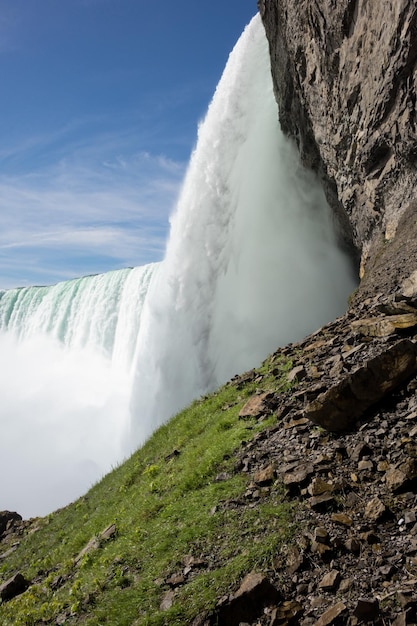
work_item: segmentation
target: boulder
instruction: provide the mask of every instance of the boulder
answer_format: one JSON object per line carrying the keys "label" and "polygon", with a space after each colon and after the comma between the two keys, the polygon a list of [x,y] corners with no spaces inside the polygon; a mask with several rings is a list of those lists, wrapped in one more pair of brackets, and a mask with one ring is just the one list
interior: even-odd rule
{"label": "boulder", "polygon": [[216,607],[216,619],[215,623],[219,626],[238,626],[243,622],[252,622],[260,616],[266,606],[272,606],[278,603],[281,598],[281,595],[275,586],[272,585],[265,576],[259,573],[253,572],[245,577],[237,592]]}
{"label": "boulder", "polygon": [[314,626],[330,626],[335,623],[339,619],[341,615],[345,613],[347,609],[346,605],[342,602],[338,602],[338,603],[332,606],[327,610],[323,614],[315,623]]}
{"label": "boulder", "polygon": [[22,516],[15,512],[7,511],[0,511],[0,537],[5,532],[9,525],[18,522],[22,521]]}
{"label": "boulder", "polygon": [[0,597],[2,601],[8,601],[21,594],[29,587],[29,583],[21,573],[17,573],[0,585]]}
{"label": "boulder", "polygon": [[358,419],[371,407],[381,401],[384,397],[417,373],[417,350],[415,344],[409,340],[402,340],[370,359],[361,367],[325,392],[319,395],[316,400],[307,405],[305,412],[306,417],[315,423],[332,432],[341,432],[354,429]]}
{"label": "boulder", "polygon": [[242,419],[248,419],[253,417],[258,418],[264,415],[270,414],[276,407],[276,401],[275,394],[266,391],[265,393],[257,394],[251,397],[242,408],[239,413],[239,417]]}

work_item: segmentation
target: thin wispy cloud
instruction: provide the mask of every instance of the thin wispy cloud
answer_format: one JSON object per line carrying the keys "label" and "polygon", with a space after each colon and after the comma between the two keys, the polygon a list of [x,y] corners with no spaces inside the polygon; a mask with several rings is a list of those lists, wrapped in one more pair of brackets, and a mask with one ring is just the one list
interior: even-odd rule
{"label": "thin wispy cloud", "polygon": [[169,220],[184,173],[185,165],[160,154],[152,154],[148,151],[132,152],[131,147],[118,136],[107,134],[92,142],[78,142],[67,155],[51,165],[17,175],[0,175],[0,288],[14,286],[1,281],[1,276],[10,276],[10,266],[14,268],[13,277],[14,285],[55,281],[57,268],[60,278],[73,278],[74,268],[77,275],[95,273],[121,267],[139,265],[161,259],[164,252]]}

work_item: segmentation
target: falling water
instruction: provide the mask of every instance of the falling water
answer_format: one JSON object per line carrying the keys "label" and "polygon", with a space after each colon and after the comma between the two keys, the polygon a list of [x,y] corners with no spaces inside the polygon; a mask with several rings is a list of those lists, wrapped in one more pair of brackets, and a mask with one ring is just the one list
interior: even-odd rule
{"label": "falling water", "polygon": [[346,308],[347,296],[355,286],[351,263],[338,248],[330,211],[319,184],[312,173],[302,168],[296,151],[279,129],[276,103],[273,94],[267,43],[260,19],[257,15],[245,30],[230,56],[205,119],[199,129],[197,146],[192,156],[171,228],[166,257],[146,300],[137,348],[132,404],[132,430],[134,444],[147,437],[152,430],[193,399],[215,388],[235,374],[256,365],[277,346],[302,337],[339,314]]}

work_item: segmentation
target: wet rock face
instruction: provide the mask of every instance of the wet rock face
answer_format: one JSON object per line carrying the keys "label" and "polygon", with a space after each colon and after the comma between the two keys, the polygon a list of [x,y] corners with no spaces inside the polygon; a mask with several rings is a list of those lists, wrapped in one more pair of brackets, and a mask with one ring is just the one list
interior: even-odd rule
{"label": "wet rock face", "polygon": [[[414,0],[380,0],[376,2],[361,0],[259,0],[258,4],[270,45],[271,67],[283,130],[296,139],[304,162],[318,171],[323,179],[329,201],[341,218],[346,238],[351,237],[361,253],[366,270],[381,250],[381,239],[393,241],[399,220],[414,200],[417,177],[416,94],[417,88],[417,7]],[[409,257],[406,270],[416,270]]]}

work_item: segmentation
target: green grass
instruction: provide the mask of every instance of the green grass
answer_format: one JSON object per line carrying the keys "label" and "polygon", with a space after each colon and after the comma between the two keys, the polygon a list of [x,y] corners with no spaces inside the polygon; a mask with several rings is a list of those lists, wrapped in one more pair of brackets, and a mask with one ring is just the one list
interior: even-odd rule
{"label": "green grass", "polygon": [[[149,626],[186,624],[197,614],[213,608],[217,598],[236,588],[244,574],[253,569],[268,570],[283,541],[289,540],[290,507],[283,500],[279,485],[273,485],[270,494],[253,508],[242,506],[231,507],[226,503],[243,495],[250,477],[234,471],[237,450],[257,432],[274,422],[273,417],[261,423],[239,419],[238,414],[245,401],[257,388],[278,391],[288,389],[286,374],[292,363],[269,359],[258,371],[258,378],[242,387],[229,384],[213,394],[195,402],[155,433],[147,443],[122,465],[106,476],[79,500],[39,521],[40,529],[23,538],[17,550],[0,565],[0,583],[18,571],[33,582],[28,590],[16,598],[0,605],[0,623],[4,626],[32,626],[40,624],[55,624],[58,616],[65,616],[65,624],[107,625],[112,626],[144,625]],[[186,555],[205,558],[205,567],[195,568],[177,590],[172,608],[160,611],[161,599],[169,588],[164,579],[183,570]],[[113,522],[117,528],[116,537],[85,556],[77,566],[73,560],[90,540]],[[229,477],[225,480],[216,480],[216,475],[225,471]],[[180,453],[167,458],[175,449]]]}

